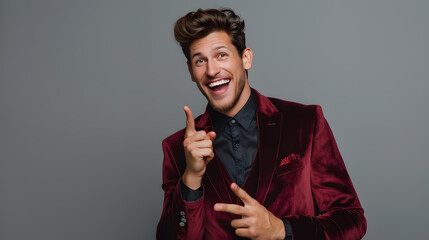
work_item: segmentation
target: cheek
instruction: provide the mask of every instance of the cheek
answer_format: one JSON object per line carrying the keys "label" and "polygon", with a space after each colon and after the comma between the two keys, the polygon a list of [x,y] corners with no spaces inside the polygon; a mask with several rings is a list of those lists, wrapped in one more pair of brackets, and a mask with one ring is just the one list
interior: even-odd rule
{"label": "cheek", "polygon": [[204,73],[203,72],[198,70],[194,70],[192,74],[194,82],[195,81],[200,82],[202,79],[204,75]]}

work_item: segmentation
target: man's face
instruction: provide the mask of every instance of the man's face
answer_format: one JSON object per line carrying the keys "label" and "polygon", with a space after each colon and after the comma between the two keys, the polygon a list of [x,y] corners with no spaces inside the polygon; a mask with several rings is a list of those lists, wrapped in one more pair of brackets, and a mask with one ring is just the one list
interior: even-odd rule
{"label": "man's face", "polygon": [[252,57],[252,53],[250,49],[246,48],[241,57],[235,47],[231,42],[229,35],[221,30],[210,34],[203,38],[194,41],[190,46],[190,62],[188,62],[188,67],[193,81],[195,82],[202,93],[207,99],[212,107],[217,111],[232,117],[243,107],[250,95],[251,90],[247,80],[246,70],[251,69]]}

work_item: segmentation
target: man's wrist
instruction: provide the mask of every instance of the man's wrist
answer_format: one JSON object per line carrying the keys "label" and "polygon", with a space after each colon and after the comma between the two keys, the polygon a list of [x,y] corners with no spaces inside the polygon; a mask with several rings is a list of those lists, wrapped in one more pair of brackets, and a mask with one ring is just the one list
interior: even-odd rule
{"label": "man's wrist", "polygon": [[271,221],[274,225],[274,239],[283,240],[285,239],[286,233],[283,221],[281,220],[283,219],[278,218],[270,212],[269,214],[270,214]]}
{"label": "man's wrist", "polygon": [[190,173],[189,171],[185,170],[184,175],[183,173],[182,179],[183,183],[189,188],[193,190],[196,190],[201,187],[202,179],[202,177],[196,176]]}

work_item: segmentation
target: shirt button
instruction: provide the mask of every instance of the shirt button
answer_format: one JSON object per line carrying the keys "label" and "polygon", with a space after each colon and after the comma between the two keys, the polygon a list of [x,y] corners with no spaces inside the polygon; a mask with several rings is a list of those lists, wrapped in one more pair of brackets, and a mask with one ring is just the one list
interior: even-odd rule
{"label": "shirt button", "polygon": [[233,119],[231,121],[233,124],[237,122],[235,121],[237,120]]}
{"label": "shirt button", "polygon": [[184,222],[180,222],[179,225],[180,227],[184,227],[185,225],[185,223]]}

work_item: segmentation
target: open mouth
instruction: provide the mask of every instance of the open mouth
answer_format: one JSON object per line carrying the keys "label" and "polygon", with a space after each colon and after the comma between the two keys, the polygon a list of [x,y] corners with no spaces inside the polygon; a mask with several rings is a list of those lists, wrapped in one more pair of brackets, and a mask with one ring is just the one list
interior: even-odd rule
{"label": "open mouth", "polygon": [[229,82],[230,84],[230,79],[222,79],[220,80],[214,81],[207,84],[207,86],[212,92],[220,94],[226,91],[228,87]]}

